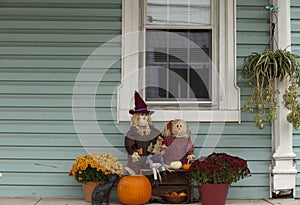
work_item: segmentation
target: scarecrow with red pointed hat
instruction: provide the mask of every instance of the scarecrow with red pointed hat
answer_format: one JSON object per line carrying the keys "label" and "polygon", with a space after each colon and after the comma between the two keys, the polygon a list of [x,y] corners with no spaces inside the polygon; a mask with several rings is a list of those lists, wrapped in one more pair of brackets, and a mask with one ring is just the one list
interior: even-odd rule
{"label": "scarecrow with red pointed hat", "polygon": [[140,170],[145,167],[146,159],[152,150],[151,149],[151,143],[155,142],[160,133],[160,131],[153,126],[151,122],[151,115],[155,111],[149,111],[146,104],[137,91],[136,90],[134,95],[135,103],[135,108],[130,110],[129,113],[132,115],[131,120],[131,126],[125,137],[125,148],[128,153],[128,162],[127,166],[133,170],[136,174],[140,174]]}

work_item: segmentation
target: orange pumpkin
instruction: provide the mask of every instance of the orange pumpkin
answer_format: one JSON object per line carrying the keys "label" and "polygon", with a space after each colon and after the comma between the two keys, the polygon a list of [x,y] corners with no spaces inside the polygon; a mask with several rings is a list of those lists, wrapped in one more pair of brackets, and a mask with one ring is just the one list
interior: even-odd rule
{"label": "orange pumpkin", "polygon": [[135,205],[144,204],[150,200],[152,192],[152,188],[150,182],[146,176],[142,175],[133,175],[131,176],[125,176],[121,178],[117,186],[117,194],[119,199],[122,204],[131,205]]}
{"label": "orange pumpkin", "polygon": [[185,170],[189,170],[189,169],[191,165],[192,164],[183,164],[182,168]]}

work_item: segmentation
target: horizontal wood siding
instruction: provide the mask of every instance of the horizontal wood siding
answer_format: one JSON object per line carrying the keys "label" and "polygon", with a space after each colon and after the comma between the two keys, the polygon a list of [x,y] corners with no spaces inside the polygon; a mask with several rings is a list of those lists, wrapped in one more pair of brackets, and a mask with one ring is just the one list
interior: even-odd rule
{"label": "horizontal wood siding", "polygon": [[[248,112],[241,112],[242,116],[242,122],[240,126],[235,128],[241,133],[236,135],[236,142],[232,141],[232,146],[231,150],[235,150],[238,152],[245,152],[246,155],[238,154],[248,160],[250,168],[252,172],[252,177],[240,181],[230,189],[229,197],[236,198],[269,198],[269,186],[270,182],[269,175],[269,167],[271,163],[271,127],[269,123],[262,131],[258,129],[253,122],[253,114]],[[252,91],[250,87],[240,78],[242,74],[242,68],[244,57],[254,52],[259,52],[269,47],[269,13],[265,10],[265,6],[269,4],[267,0],[257,0],[253,1],[237,0],[237,71],[238,84],[241,90],[241,107],[245,104],[246,100],[250,95]],[[229,140],[225,134],[224,140]],[[233,126],[235,125],[226,125],[226,127]],[[242,142],[243,146],[238,144]]]}
{"label": "horizontal wood siding", "polygon": [[[76,183],[73,178],[66,176],[76,156],[91,152],[108,151],[120,159],[122,163],[126,164],[126,156],[123,143],[124,135],[130,126],[128,122],[116,124],[116,89],[120,82],[121,74],[119,61],[115,63],[107,70],[106,66],[111,59],[119,58],[121,54],[120,41],[116,41],[105,48],[105,54],[95,55],[103,64],[89,64],[88,72],[93,82],[84,82],[84,95],[77,96],[82,98],[78,105],[81,109],[79,118],[81,130],[77,130],[74,125],[72,111],[72,96],[75,82],[80,69],[89,56],[98,48],[106,42],[121,35],[121,0],[47,0],[43,1],[33,0],[9,0],[0,2],[0,140],[0,171],[4,176],[0,181],[0,196],[22,196],[63,197],[67,196],[82,197],[80,184]],[[228,198],[267,198],[269,194],[269,168],[271,156],[271,132],[269,123],[264,130],[257,129],[252,121],[253,114],[249,113],[242,113],[242,124],[189,123],[193,136],[197,157],[204,148],[239,156],[249,161],[252,177],[232,184]],[[269,17],[264,8],[268,1],[257,0],[253,1],[237,0],[237,76],[241,73],[243,58],[254,51],[260,51],[267,47],[269,42]],[[252,90],[240,79],[238,83],[241,88],[241,100],[243,105]],[[101,133],[95,129],[95,123],[90,113],[91,106],[85,103],[95,98],[95,114]],[[216,147],[203,147],[205,139],[213,140],[217,143]],[[99,79],[92,78],[101,72],[104,76],[98,86]],[[163,123],[154,123],[158,129],[162,129]],[[98,85],[96,94],[92,89]]]}
{"label": "horizontal wood siding", "polygon": [[[300,2],[296,0],[291,0],[291,28],[292,32],[291,37],[292,45],[291,49],[295,54],[300,55],[300,30],[299,26],[300,22]],[[296,180],[296,193],[295,197],[299,198],[300,196],[300,168],[299,170],[300,164],[300,130],[294,130],[293,135],[293,146],[294,152],[296,155],[296,165],[298,172]]]}
{"label": "horizontal wood siding", "polygon": [[[61,197],[65,196],[82,197],[81,187],[72,177],[68,177],[68,173],[75,158],[87,152],[76,133],[72,113],[72,99],[74,85],[80,70],[83,66],[88,77],[88,82],[80,82],[85,86],[86,94],[78,97],[83,99],[77,106],[81,107],[79,119],[86,128],[87,132],[81,131],[91,142],[89,151],[112,151],[111,147],[99,145],[104,139],[117,146],[121,146],[123,137],[118,129],[111,129],[116,111],[116,96],[114,92],[120,81],[120,60],[116,61],[110,68],[106,66],[110,59],[121,59],[121,42],[119,37],[121,33],[121,25],[122,7],[121,0],[7,0],[0,0],[0,117],[0,172],[4,173],[0,183],[0,196],[16,196]],[[101,136],[93,130],[87,102],[95,98],[96,119],[102,124],[105,135]],[[106,44],[104,53],[95,52]],[[95,76],[100,73],[103,77],[99,86],[99,80]],[[93,54],[92,63],[85,63]],[[118,149],[111,152],[116,155],[120,155]],[[114,43],[104,44],[114,38]],[[98,85],[96,93],[91,90]],[[121,158],[123,163],[125,158]]]}

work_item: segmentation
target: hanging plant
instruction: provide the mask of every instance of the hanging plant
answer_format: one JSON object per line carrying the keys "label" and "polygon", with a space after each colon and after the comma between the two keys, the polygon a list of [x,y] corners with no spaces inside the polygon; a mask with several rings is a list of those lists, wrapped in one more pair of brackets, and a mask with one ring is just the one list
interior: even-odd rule
{"label": "hanging plant", "polygon": [[300,74],[298,57],[285,49],[280,49],[273,51],[267,49],[260,53],[253,53],[244,58],[243,73],[244,77],[253,89],[252,94],[248,99],[242,109],[244,111],[256,112],[253,120],[260,129],[264,128],[266,121],[273,122],[276,118],[276,112],[279,102],[278,97],[279,91],[276,87],[277,81],[281,82],[286,79],[285,89],[282,102],[285,107],[290,110],[289,114],[287,116],[287,121],[291,123],[296,130],[300,125],[300,105],[298,99],[298,88],[300,84]]}

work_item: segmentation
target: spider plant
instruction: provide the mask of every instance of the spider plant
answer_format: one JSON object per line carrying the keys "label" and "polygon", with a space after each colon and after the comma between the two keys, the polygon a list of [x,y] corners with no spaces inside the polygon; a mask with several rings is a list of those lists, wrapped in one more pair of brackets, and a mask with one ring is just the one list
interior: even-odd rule
{"label": "spider plant", "polygon": [[278,103],[279,91],[277,87],[277,82],[285,82],[285,85],[283,99],[283,105],[290,111],[287,115],[287,121],[291,123],[296,130],[300,125],[300,105],[298,101],[298,88],[300,84],[300,78],[299,61],[296,55],[284,49],[280,49],[273,51],[267,49],[260,53],[253,53],[244,58],[243,73],[244,77],[253,89],[252,94],[248,99],[243,107],[243,111],[248,111],[257,113],[253,116],[253,120],[260,129],[264,128],[266,121],[273,122],[276,118],[276,111],[278,107]]}

